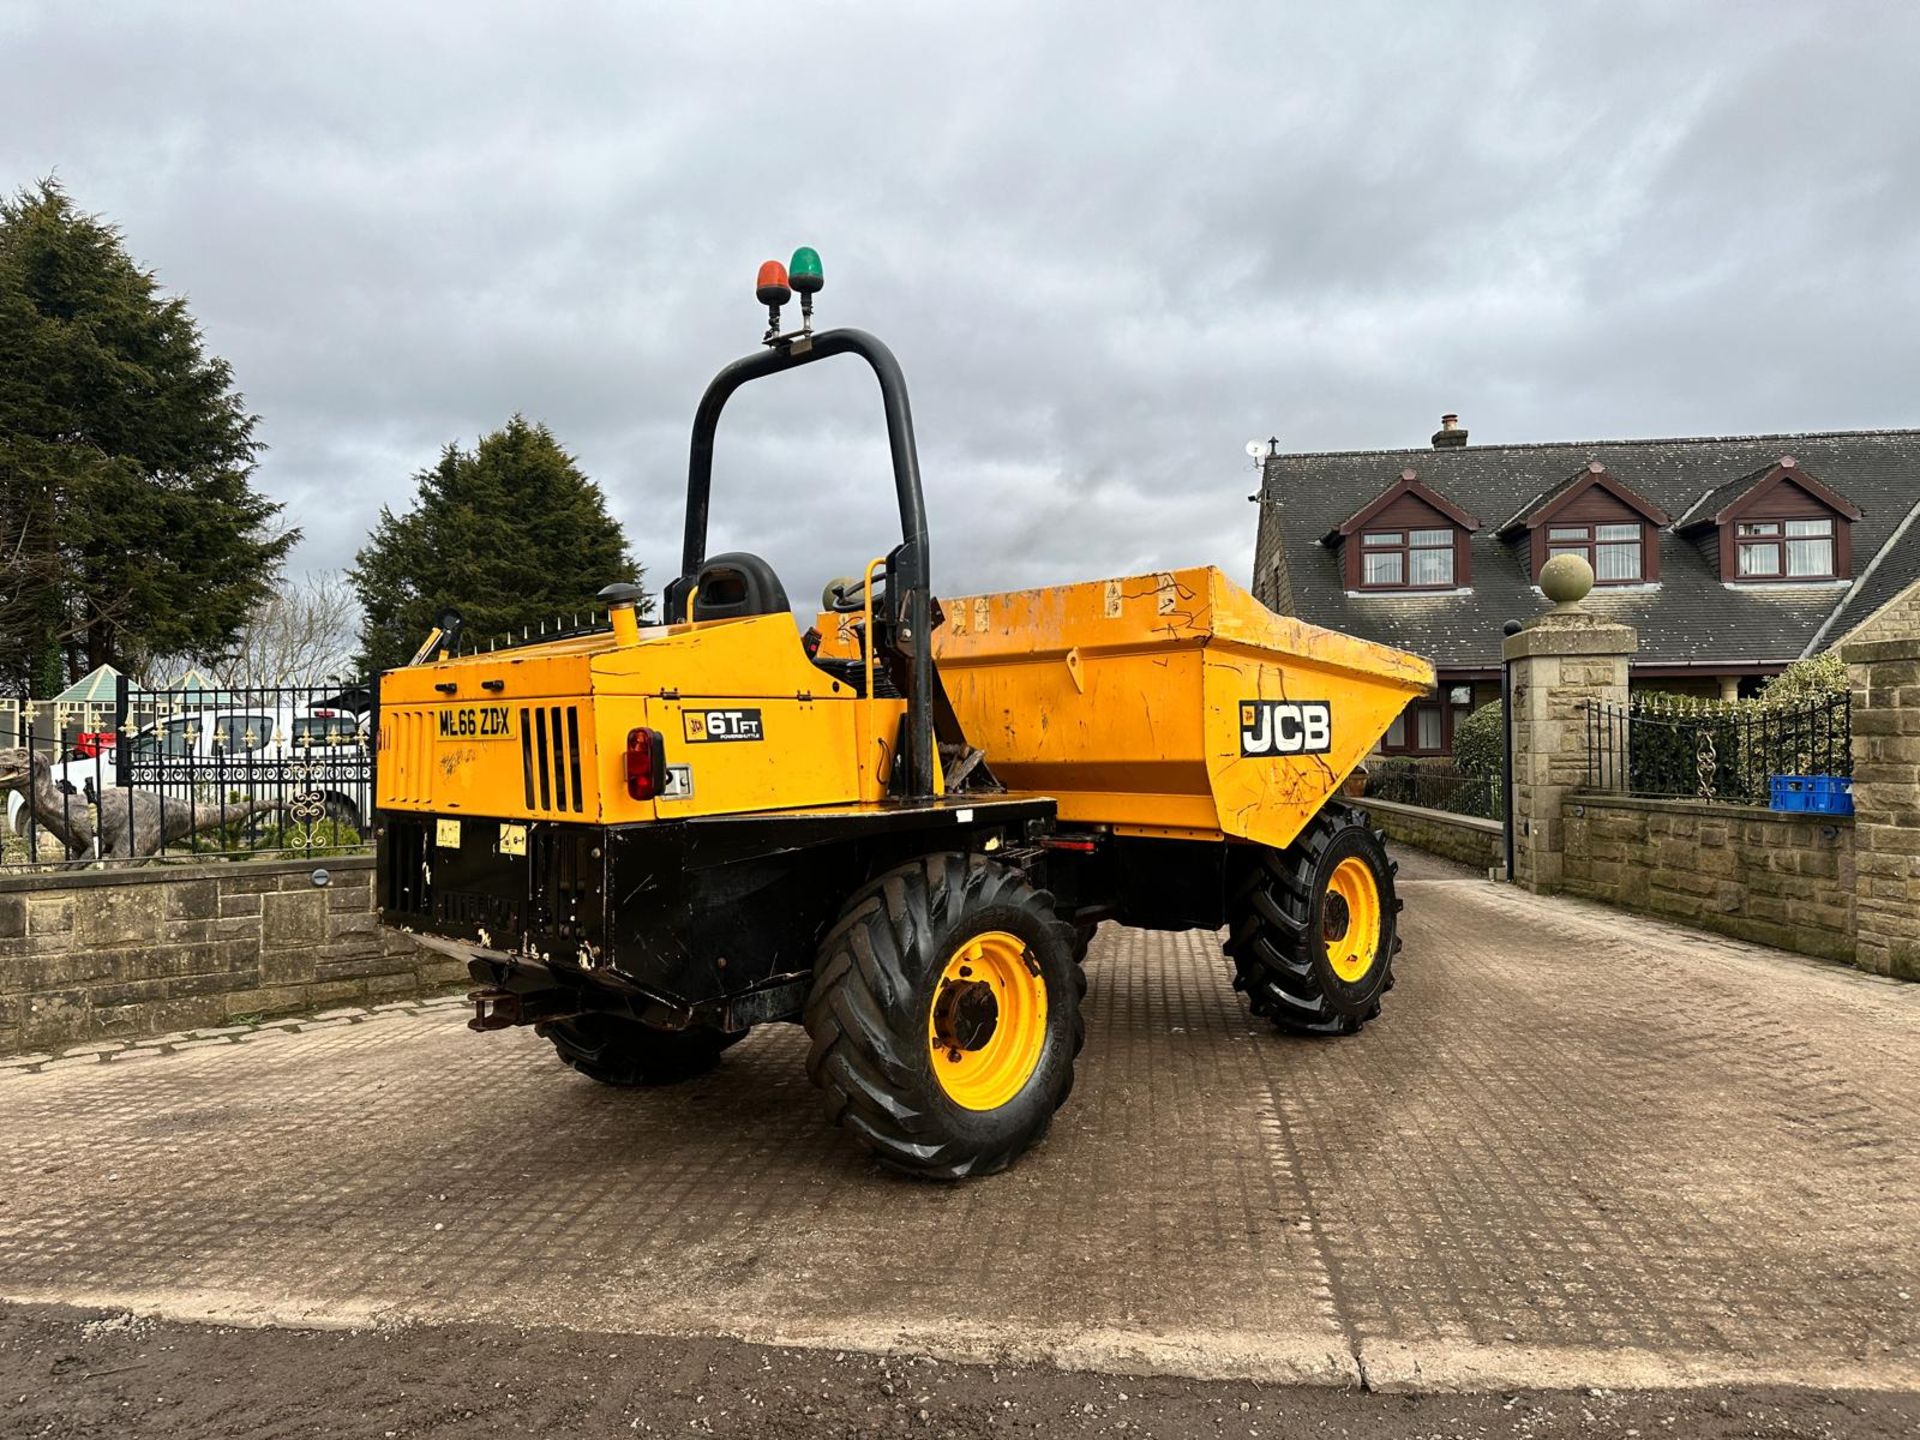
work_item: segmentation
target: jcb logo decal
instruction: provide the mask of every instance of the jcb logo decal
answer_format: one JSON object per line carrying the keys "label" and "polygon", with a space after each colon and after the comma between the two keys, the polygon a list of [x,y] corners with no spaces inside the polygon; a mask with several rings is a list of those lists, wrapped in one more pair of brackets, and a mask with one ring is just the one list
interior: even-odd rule
{"label": "jcb logo decal", "polygon": [[685,738],[690,743],[733,741],[761,741],[764,737],[760,709],[724,709],[690,710],[683,712]]}
{"label": "jcb logo decal", "polygon": [[1256,756],[1327,753],[1331,748],[1331,716],[1329,702],[1318,701],[1247,700],[1240,703],[1240,740],[1242,756]]}

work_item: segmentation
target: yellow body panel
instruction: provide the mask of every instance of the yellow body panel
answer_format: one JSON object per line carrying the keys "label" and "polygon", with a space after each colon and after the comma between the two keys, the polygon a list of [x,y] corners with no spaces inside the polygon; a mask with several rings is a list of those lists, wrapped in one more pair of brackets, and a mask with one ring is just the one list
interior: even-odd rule
{"label": "yellow body panel", "polygon": [[[780,615],[641,628],[631,644],[602,633],[396,669],[382,678],[377,802],[384,808],[516,820],[529,818],[611,823],[878,801],[885,793],[903,701],[866,701],[806,660],[792,616]],[[685,767],[683,793],[640,802],[629,797],[624,768],[628,732],[645,726],[663,734],[668,767]]]}
{"label": "yellow body panel", "polygon": [[1288,844],[1359,762],[1410,698],[1431,688],[1433,667],[1417,656],[1275,615],[1211,566],[1156,574],[948,600],[934,648],[941,676],[964,730],[1008,786],[1054,796],[1062,819],[1148,834],[1239,837],[1278,847]]}

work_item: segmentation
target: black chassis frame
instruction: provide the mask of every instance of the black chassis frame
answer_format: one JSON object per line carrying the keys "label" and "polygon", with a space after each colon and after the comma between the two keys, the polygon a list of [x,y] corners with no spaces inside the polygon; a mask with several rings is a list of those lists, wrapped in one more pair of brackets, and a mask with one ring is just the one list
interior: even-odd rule
{"label": "black chassis frame", "polygon": [[893,801],[879,807],[721,816],[609,826],[528,821],[524,854],[499,853],[499,824],[463,816],[458,849],[435,845],[436,816],[390,810],[380,815],[379,896],[383,921],[463,959],[498,1013],[475,1018],[481,1029],[589,1012],[614,1013],[672,1030],[701,1024],[733,1033],[764,1022],[799,1018],[820,942],[855,891],[892,868],[932,853],[979,854],[1020,869],[1037,887],[1053,893],[1060,918],[1081,923],[1110,919],[1150,929],[1219,928],[1242,847],[1223,842],[1160,840],[1058,828],[1055,801],[1045,796],[989,794]]}

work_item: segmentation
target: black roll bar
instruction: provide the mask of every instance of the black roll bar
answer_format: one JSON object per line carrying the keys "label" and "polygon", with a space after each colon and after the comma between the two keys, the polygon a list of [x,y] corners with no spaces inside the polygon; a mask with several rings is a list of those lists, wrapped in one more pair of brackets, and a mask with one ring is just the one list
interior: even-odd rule
{"label": "black roll bar", "polygon": [[853,354],[866,361],[878,380],[884,405],[903,541],[891,560],[889,585],[904,621],[904,636],[911,663],[907,749],[902,757],[905,794],[924,799],[933,795],[932,664],[930,646],[930,563],[927,524],[906,382],[897,360],[885,344],[862,330],[843,328],[795,338],[735,361],[719,372],[706,388],[695,415],[691,443],[682,573],[665,594],[669,619],[675,619],[705,559],[715,430],[727,400],[744,384],[835,355]]}

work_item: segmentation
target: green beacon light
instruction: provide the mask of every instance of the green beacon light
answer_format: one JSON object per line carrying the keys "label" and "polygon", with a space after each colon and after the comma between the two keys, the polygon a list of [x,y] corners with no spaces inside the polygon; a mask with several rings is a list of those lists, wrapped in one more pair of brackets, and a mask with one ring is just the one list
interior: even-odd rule
{"label": "green beacon light", "polygon": [[824,285],[821,261],[818,252],[811,247],[802,246],[794,251],[788,270],[791,285],[794,290],[802,294],[817,293]]}
{"label": "green beacon light", "polygon": [[813,296],[824,287],[824,278],[820,256],[813,247],[802,246],[794,251],[788,269],[791,288],[801,296],[803,327],[810,329]]}

